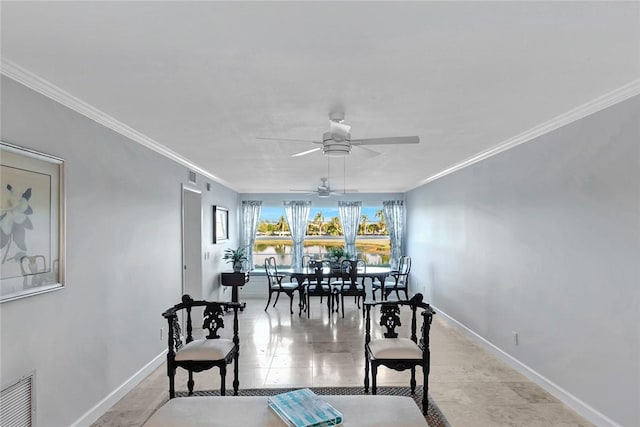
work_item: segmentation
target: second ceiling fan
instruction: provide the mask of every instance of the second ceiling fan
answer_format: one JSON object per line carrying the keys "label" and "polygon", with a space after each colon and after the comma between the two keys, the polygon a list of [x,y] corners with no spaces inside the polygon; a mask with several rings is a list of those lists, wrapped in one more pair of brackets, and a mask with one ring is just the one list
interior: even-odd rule
{"label": "second ceiling fan", "polygon": [[334,112],[329,114],[330,124],[330,130],[324,133],[322,141],[289,139],[281,138],[269,138],[259,137],[256,139],[268,140],[291,141],[310,142],[321,146],[294,154],[290,157],[297,157],[306,155],[315,152],[321,151],[326,155],[334,157],[344,157],[350,153],[353,146],[368,152],[371,156],[381,154],[364,146],[379,145],[402,144],[416,144],[420,142],[418,136],[406,136],[375,138],[359,139],[351,139],[350,130],[351,126],[344,123],[344,112]]}
{"label": "second ceiling fan", "polygon": [[309,195],[316,195],[321,198],[327,198],[331,196],[341,196],[347,193],[355,193],[359,191],[352,189],[343,189],[342,192],[332,190],[328,181],[328,178],[322,177],[321,180],[321,184],[314,190],[309,190],[291,189],[288,191],[295,192],[303,192]]}

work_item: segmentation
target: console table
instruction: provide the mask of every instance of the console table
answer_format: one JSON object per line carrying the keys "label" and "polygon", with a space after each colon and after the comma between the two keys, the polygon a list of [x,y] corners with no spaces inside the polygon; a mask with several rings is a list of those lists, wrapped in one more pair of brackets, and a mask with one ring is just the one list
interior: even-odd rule
{"label": "console table", "polygon": [[[247,270],[247,272],[221,272],[221,284],[224,286],[232,286],[232,302],[238,302],[238,288],[245,285],[249,280],[250,274]],[[240,309],[243,310],[243,308]]]}

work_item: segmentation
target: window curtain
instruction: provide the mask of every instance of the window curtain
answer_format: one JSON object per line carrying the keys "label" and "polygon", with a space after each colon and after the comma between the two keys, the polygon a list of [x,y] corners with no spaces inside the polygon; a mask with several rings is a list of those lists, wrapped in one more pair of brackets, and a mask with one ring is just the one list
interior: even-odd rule
{"label": "window curtain", "polygon": [[245,251],[248,261],[248,265],[250,269],[254,269],[253,254],[253,250],[255,241],[258,222],[260,216],[262,203],[261,201],[252,201],[242,201],[241,211],[242,225],[241,245],[245,247]]}
{"label": "window curtain", "polygon": [[302,268],[302,260],[304,252],[304,238],[306,234],[308,218],[310,210],[311,202],[309,201],[291,201],[289,202],[284,202],[286,216],[293,242],[293,252],[292,256],[291,267],[295,269]]}
{"label": "window curtain", "polygon": [[386,225],[390,236],[391,254],[390,264],[392,269],[397,269],[402,252],[402,244],[405,222],[405,211],[404,202],[399,200],[392,200],[390,201],[384,201],[383,206]]}
{"label": "window curtain", "polygon": [[361,202],[341,202],[339,204],[339,211],[345,242],[345,249],[352,257],[356,258],[356,239],[359,222],[360,222]]}

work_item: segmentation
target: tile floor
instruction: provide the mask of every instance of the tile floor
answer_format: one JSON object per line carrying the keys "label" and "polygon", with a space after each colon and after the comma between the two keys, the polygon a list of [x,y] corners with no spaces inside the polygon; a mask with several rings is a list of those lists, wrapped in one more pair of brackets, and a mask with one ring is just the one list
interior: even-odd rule
{"label": "tile floor", "polygon": [[[359,386],[363,385],[364,365],[363,351],[364,335],[364,322],[353,301],[346,301],[344,319],[338,315],[328,318],[326,306],[316,299],[311,302],[310,318],[288,314],[288,297],[283,295],[277,306],[264,311],[265,299],[247,299],[247,309],[240,314],[241,353],[239,367],[240,388],[324,386]],[[431,346],[432,358],[430,380],[430,393],[453,427],[510,426],[592,426],[556,399],[465,337],[436,315],[431,330]],[[93,426],[141,426],[158,406],[168,399],[168,382],[164,363],[109,410]],[[382,367],[378,374],[378,385],[408,385],[409,373],[392,371]],[[217,369],[195,375],[195,390],[219,388],[219,375]],[[180,368],[176,377],[176,390],[186,390],[186,372]],[[231,389],[232,373],[227,376],[227,390]]]}

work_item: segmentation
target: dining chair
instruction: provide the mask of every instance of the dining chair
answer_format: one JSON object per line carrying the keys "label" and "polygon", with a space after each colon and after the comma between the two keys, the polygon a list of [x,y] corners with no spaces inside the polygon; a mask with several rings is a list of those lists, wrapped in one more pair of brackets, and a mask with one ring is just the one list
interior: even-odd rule
{"label": "dining chair", "polygon": [[267,276],[268,286],[268,300],[265,308],[265,312],[269,306],[273,292],[276,293],[276,298],[274,302],[273,307],[277,304],[280,294],[284,293],[288,295],[290,299],[290,311],[293,315],[293,302],[294,294],[299,291],[299,284],[295,282],[288,282],[284,281],[286,275],[278,273],[275,257],[269,257],[265,259],[265,271]]}
{"label": "dining chair", "polygon": [[393,292],[395,292],[398,300],[400,298],[399,291],[404,292],[405,299],[408,299],[409,277],[411,269],[411,257],[402,255],[400,258],[398,268],[399,269],[391,271],[390,275],[384,282],[384,287],[379,280],[374,280],[372,284],[372,290],[373,300],[376,301],[376,291],[380,290],[382,300],[387,300],[388,296]]}
{"label": "dining chair", "polygon": [[[428,380],[430,369],[430,358],[429,337],[430,327],[435,312],[428,303],[423,302],[423,295],[418,293],[409,300],[373,302],[365,302],[365,343],[364,347],[365,361],[364,392],[368,394],[369,384],[369,370],[371,366],[371,389],[373,395],[377,394],[377,370],[380,365],[398,371],[410,369],[411,373],[410,384],[411,393],[415,394],[416,384],[416,367],[421,366],[423,374],[423,387],[422,408],[423,414],[427,415],[428,403]],[[371,310],[375,306],[379,307],[380,319],[375,325],[385,329],[381,338],[371,338],[379,335],[372,331]],[[402,325],[401,320],[402,311],[410,310],[411,320],[409,325]],[[419,337],[417,333],[417,319],[418,311],[422,318],[422,323]]]}
{"label": "dining chair", "polygon": [[[180,303],[166,310],[162,315],[168,322],[168,331],[167,374],[169,378],[169,399],[175,398],[175,374],[178,367],[188,370],[188,394],[193,395],[194,384],[193,373],[219,367],[221,382],[220,395],[224,396],[226,392],[226,386],[225,382],[228,364],[234,363],[233,380],[233,394],[237,396],[239,387],[238,372],[239,347],[238,310],[245,305],[237,302],[214,302],[202,300],[194,300],[186,293],[182,298]],[[203,339],[195,339],[192,321],[192,313],[195,309],[203,313],[202,333],[209,332]],[[223,338],[218,332],[225,327],[224,316],[229,309],[233,310],[232,338]],[[186,324],[186,338],[183,343],[182,328]]]}
{"label": "dining chair", "polygon": [[[358,309],[361,309],[360,300],[361,297],[364,303],[366,299],[366,293],[364,283],[364,277],[362,278],[361,283],[358,283],[358,274],[366,274],[366,263],[361,259],[358,260],[343,260],[341,263],[340,275],[339,280],[331,282],[331,285],[336,296],[337,301],[339,297],[339,305],[341,304],[342,317],[344,318],[344,296],[354,296]],[[362,314],[364,318],[365,313],[363,304],[362,309]]]}
{"label": "dining chair", "polygon": [[302,267],[303,269],[308,267],[309,262],[313,259],[310,255],[303,255],[302,260]]}
{"label": "dining chair", "polygon": [[306,304],[307,316],[310,317],[310,301],[311,297],[320,297],[322,302],[322,297],[327,297],[327,306],[330,317],[333,310],[333,289],[328,281],[328,277],[330,274],[331,264],[327,261],[311,260],[308,266],[309,270],[313,272],[306,285],[305,293],[307,302]]}

